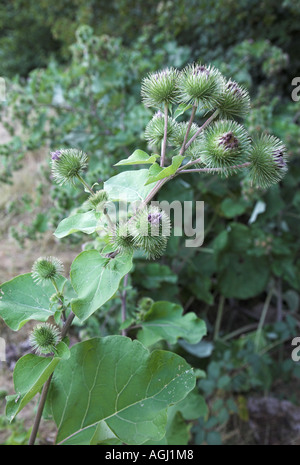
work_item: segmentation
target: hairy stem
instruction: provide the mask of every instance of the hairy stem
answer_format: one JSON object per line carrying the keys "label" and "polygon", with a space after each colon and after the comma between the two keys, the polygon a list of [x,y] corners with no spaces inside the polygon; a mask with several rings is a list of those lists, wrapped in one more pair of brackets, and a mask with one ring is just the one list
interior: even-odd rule
{"label": "hairy stem", "polygon": [[184,140],[184,141],[181,148],[179,155],[183,155],[184,151],[185,153],[187,141],[190,130],[193,122],[197,107],[197,106],[194,105],[192,111],[190,119],[188,125]]}
{"label": "hairy stem", "polygon": [[[122,324],[126,319],[126,300],[127,292],[126,288],[128,283],[128,279],[129,275],[127,273],[124,278],[124,282],[123,283],[124,289],[122,293],[121,294],[121,308]],[[122,329],[121,333],[123,337],[127,335],[127,333],[126,329]]]}
{"label": "hairy stem", "polygon": [[108,213],[106,207],[104,210],[104,214],[106,218],[110,228],[113,231],[111,232],[115,231],[115,226]]}
{"label": "hairy stem", "polygon": [[211,115],[191,138],[186,144],[185,147],[186,150],[191,144],[206,127],[218,116],[219,112],[219,110],[215,110],[215,112]]}
{"label": "hairy stem", "polygon": [[[220,172],[224,170],[223,168],[202,168],[186,169],[185,170],[186,166],[191,166],[196,163],[200,163],[201,159],[198,159],[194,161],[190,163],[189,163],[180,169],[180,167],[177,171],[178,174],[181,173],[204,172]],[[226,170],[242,169],[242,168],[250,166],[251,162],[246,162],[244,163],[239,165],[235,165],[226,167]]]}
{"label": "hairy stem", "polygon": [[156,195],[163,185],[171,179],[171,175],[170,177],[162,179],[163,180],[158,181],[158,182],[150,192],[146,198],[143,202],[145,205],[150,202],[155,195]]}
{"label": "hairy stem", "polygon": [[78,174],[77,177],[82,184],[83,184],[87,191],[89,191],[93,196],[95,192],[93,190],[85,181],[82,177],[82,176]]}
{"label": "hairy stem", "polygon": [[165,103],[164,112],[164,135],[162,143],[161,152],[160,166],[164,168],[166,149],[167,139],[168,121],[168,105],[169,104]]}
{"label": "hairy stem", "polygon": [[[53,372],[45,383],[43,387],[36,415],[31,433],[28,444],[30,445],[34,445],[38,431],[42,415],[46,400],[51,381],[52,380]],[[61,340],[65,337],[73,321],[75,315],[72,311],[68,317],[63,327],[61,334]]]}

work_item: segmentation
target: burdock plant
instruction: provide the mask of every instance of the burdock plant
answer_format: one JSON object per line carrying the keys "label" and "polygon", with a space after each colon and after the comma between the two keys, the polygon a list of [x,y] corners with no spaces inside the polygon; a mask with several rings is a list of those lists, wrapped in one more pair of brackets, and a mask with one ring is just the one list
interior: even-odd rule
{"label": "burdock plant", "polygon": [[[146,127],[145,138],[151,147],[155,146],[155,153],[150,155],[139,149],[117,165],[142,165],[142,169],[123,171],[105,182],[102,189],[97,191],[84,180],[88,162],[88,155],[77,149],[60,149],[51,153],[52,174],[54,181],[61,185],[68,183],[74,186],[81,183],[87,196],[82,211],[63,219],[54,234],[59,239],[75,232],[95,235],[94,247],[82,251],[71,264],[70,280],[62,276],[62,263],[54,257],[42,257],[35,261],[31,273],[19,276],[1,286],[0,315],[12,329],[17,330],[30,320],[41,321],[29,338],[38,355],[29,354],[17,361],[14,377],[17,394],[8,398],[7,413],[11,420],[43,388],[29,443],[34,445],[45,404],[58,428],[56,444],[120,444],[169,443],[166,431],[168,417],[168,434],[177,428],[178,423],[172,424],[176,414],[167,415],[170,406],[174,407],[194,390],[196,383],[195,373],[183,358],[166,350],[148,350],[154,342],[164,339],[171,345],[180,337],[187,338],[190,343],[198,343],[205,333],[205,324],[192,312],[183,316],[179,307],[169,302],[154,302],[150,299],[128,323],[126,312],[126,291],[135,253],[143,254],[150,259],[157,259],[164,254],[172,228],[168,214],[159,206],[151,202],[164,185],[178,176],[194,173],[213,173],[229,176],[243,169],[253,185],[266,188],[280,181],[288,169],[285,145],[273,135],[250,136],[241,121],[250,110],[249,93],[232,79],[227,79],[213,66],[194,63],[181,70],[170,68],[150,74],[143,79],[141,89],[142,100],[147,107],[154,109],[154,114]],[[69,351],[66,333],[75,318],[82,323],[97,311],[103,312],[103,305],[117,295],[119,290],[121,299],[121,335],[94,338],[77,343]],[[135,205],[115,221],[109,215],[107,204],[128,199]],[[171,336],[163,328],[172,327]],[[54,318],[56,325],[48,322],[49,317]],[[121,280],[125,285],[120,292]],[[168,318],[172,319],[172,324],[168,326]]]}

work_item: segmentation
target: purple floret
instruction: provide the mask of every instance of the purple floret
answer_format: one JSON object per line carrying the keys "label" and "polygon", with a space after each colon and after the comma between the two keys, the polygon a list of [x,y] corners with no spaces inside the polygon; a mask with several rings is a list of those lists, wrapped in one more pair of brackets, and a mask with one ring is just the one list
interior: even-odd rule
{"label": "purple floret", "polygon": [[58,150],[54,152],[51,152],[51,156],[52,160],[56,161],[60,159],[61,153],[61,152],[62,151]]}

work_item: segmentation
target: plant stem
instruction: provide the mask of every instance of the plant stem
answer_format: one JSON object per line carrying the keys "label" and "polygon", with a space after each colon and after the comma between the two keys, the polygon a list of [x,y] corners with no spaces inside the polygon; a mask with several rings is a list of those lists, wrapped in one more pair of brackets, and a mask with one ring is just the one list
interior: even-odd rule
{"label": "plant stem", "polygon": [[55,289],[57,294],[60,294],[60,291],[59,290],[56,282],[55,279],[51,279],[51,281]]}
{"label": "plant stem", "polygon": [[[42,415],[46,400],[51,381],[52,380],[53,372],[45,383],[43,387],[36,415],[28,444],[29,445],[34,445],[38,431]],[[61,334],[61,340],[65,337],[73,321],[75,315],[72,311],[68,317],[63,327]]]}
{"label": "plant stem", "polygon": [[[126,288],[128,283],[128,279],[129,275],[127,273],[124,278],[124,282],[123,283],[124,289],[122,293],[121,294],[121,308],[122,324],[126,319],[126,297],[127,293]],[[126,329],[122,329],[121,333],[123,337],[127,335],[127,333]]]}
{"label": "plant stem", "polygon": [[194,118],[196,112],[197,106],[194,105],[192,111],[190,119],[188,125],[184,140],[183,144],[182,145],[179,155],[183,155],[184,151],[185,153],[186,145],[188,137]]}
{"label": "plant stem", "polygon": [[110,228],[113,231],[111,232],[115,231],[115,226],[110,217],[105,207],[104,211],[104,215],[105,215]]}
{"label": "plant stem", "polygon": [[276,320],[278,321],[282,321],[283,314],[282,309],[282,279],[280,278],[278,278],[277,297],[277,313]]}
{"label": "plant stem", "polygon": [[218,116],[219,112],[219,110],[215,110],[215,111],[204,123],[185,145],[185,149],[187,149],[191,144],[206,127]]}
{"label": "plant stem", "polygon": [[219,332],[220,330],[223,313],[224,307],[225,298],[222,294],[220,297],[217,314],[217,318],[216,318],[214,334],[213,339],[215,342],[219,337]]}
{"label": "plant stem", "polygon": [[[174,175],[170,176],[159,181],[146,198],[143,203],[145,205],[151,201],[151,200],[165,183],[172,179],[176,176],[182,172],[190,172],[190,170],[185,170],[186,167],[194,165],[196,163],[201,161],[200,157],[199,159],[187,163],[184,167],[178,169]],[[210,123],[218,114],[218,110],[216,110],[205,122],[199,129],[193,137],[186,143],[184,142],[180,152],[181,155],[195,139],[199,135],[201,131],[205,129]],[[168,108],[169,106],[165,105],[165,120],[164,137],[162,145],[162,149],[160,165],[162,167],[164,166],[167,135]],[[189,121],[189,126],[186,134],[186,138],[187,138],[196,111],[196,107],[194,105],[191,117]],[[207,169],[203,169],[203,170],[209,170]]]}
{"label": "plant stem", "polygon": [[168,121],[168,105],[169,104],[165,103],[164,112],[164,135],[162,143],[161,152],[160,166],[163,167],[164,167],[165,159],[166,147],[167,139]]}
{"label": "plant stem", "polygon": [[[191,165],[201,161],[201,159],[197,159],[197,160],[190,162],[181,169],[178,170],[178,174],[181,173],[203,172],[219,172],[223,170],[223,168],[202,168],[186,169],[185,170],[186,166],[191,166]],[[226,170],[230,169],[234,170],[235,169],[241,169],[245,167],[250,166],[251,162],[246,162],[244,163],[239,165],[235,165],[227,167],[226,166]]]}
{"label": "plant stem", "polygon": [[223,342],[227,341],[241,334],[251,330],[257,328],[257,324],[256,323],[252,323],[237,329],[228,334],[224,337],[222,339]]}
{"label": "plant stem", "polygon": [[151,201],[152,199],[165,183],[169,181],[171,179],[171,175],[170,177],[162,179],[163,180],[158,181],[158,182],[150,192],[146,198],[143,202],[145,205]]}
{"label": "plant stem", "polygon": [[88,190],[93,196],[94,194],[94,192],[92,188],[88,185],[82,177],[82,176],[78,174],[77,177],[82,184],[83,184],[87,191]]}
{"label": "plant stem", "polygon": [[273,293],[275,288],[271,288],[271,289],[268,294],[264,304],[263,308],[259,322],[255,339],[255,345],[256,351],[258,351],[260,342],[261,340],[261,335],[262,331],[265,321]]}

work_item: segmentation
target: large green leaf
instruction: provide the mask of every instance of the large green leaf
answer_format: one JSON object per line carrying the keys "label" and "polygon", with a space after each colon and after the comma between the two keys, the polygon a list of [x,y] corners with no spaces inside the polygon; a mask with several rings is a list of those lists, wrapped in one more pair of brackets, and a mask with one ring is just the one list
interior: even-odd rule
{"label": "large green leaf", "polygon": [[[49,317],[55,313],[55,308],[50,308],[49,298],[54,294],[55,290],[52,283],[47,284],[43,286],[35,283],[32,278],[31,273],[26,274],[20,275],[1,285],[0,294],[0,316],[11,329],[18,330],[29,320],[47,321]],[[67,279],[61,276],[58,281],[58,286],[61,291]]]}
{"label": "large green leaf", "polygon": [[38,356],[33,354],[28,354],[19,359],[16,364],[14,371],[14,386],[17,394],[13,395],[7,396],[6,415],[11,421],[24,407],[39,391],[52,373],[61,359],[67,359],[70,353],[68,348],[64,342],[60,342],[57,346],[57,352],[54,358]]}
{"label": "large green leaf", "polygon": [[[49,400],[54,419],[58,427],[57,443],[70,444],[87,444],[94,439],[99,423],[104,421],[110,431],[109,438],[113,434],[124,443],[133,444],[142,444],[150,440],[159,440],[165,435],[168,407],[180,401],[195,387],[195,376],[190,366],[179,356],[171,352],[156,350],[151,353],[139,342],[120,336],[110,336],[103,338],[96,338],[74,345],[71,349],[71,357],[67,362],[62,361],[56,368],[51,386]],[[104,430],[102,423],[102,443]]]}
{"label": "large green leaf", "polygon": [[109,196],[110,200],[115,201],[125,201],[129,202],[142,201],[143,202],[154,186],[145,186],[149,174],[147,169],[141,169],[139,170],[125,171],[117,175],[112,177],[104,183],[104,188]]}
{"label": "large green leaf", "polygon": [[170,302],[162,301],[153,304],[151,308],[146,314],[141,324],[142,328],[138,333],[137,337],[145,346],[149,346],[163,339],[172,344],[176,343],[178,338],[182,338],[192,344],[197,344],[206,333],[206,326],[203,320],[199,319],[194,312],[189,312],[183,316],[183,310],[181,306]]}
{"label": "large green leaf", "polygon": [[94,211],[87,211],[89,212],[80,213],[70,216],[62,220],[59,224],[54,234],[58,238],[62,238],[76,232],[82,232],[88,234],[92,234],[97,229],[98,219],[97,219]]}
{"label": "large green leaf", "polygon": [[[169,407],[167,424],[165,436],[159,442],[160,445],[187,445],[190,438],[190,430],[193,424],[187,420],[195,420],[208,415],[208,408],[204,399],[199,393],[197,388],[193,389],[183,400]],[[147,444],[157,445],[158,443],[154,443],[150,441]]]}
{"label": "large green leaf", "polygon": [[135,150],[133,154],[126,159],[124,159],[115,164],[114,166],[134,165],[143,164],[153,164],[159,156],[160,155],[154,154],[150,156],[145,152],[141,150]]}
{"label": "large green leaf", "polygon": [[76,257],[72,264],[70,276],[72,285],[77,293],[78,297],[72,301],[71,305],[73,311],[78,318],[83,321],[110,299],[117,292],[121,279],[132,269],[132,253],[126,254],[118,254],[115,258],[111,259],[104,257],[96,250],[90,250],[83,252]]}

